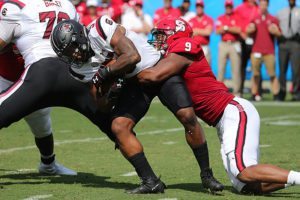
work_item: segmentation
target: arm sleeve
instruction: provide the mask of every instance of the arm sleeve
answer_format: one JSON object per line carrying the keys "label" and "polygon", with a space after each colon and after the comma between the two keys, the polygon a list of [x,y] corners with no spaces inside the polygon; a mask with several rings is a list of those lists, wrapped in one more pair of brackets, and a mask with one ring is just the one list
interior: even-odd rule
{"label": "arm sleeve", "polygon": [[8,2],[2,6],[0,14],[0,38],[7,43],[10,43],[13,38],[18,36],[20,33],[20,26],[19,22],[21,17],[21,8],[18,6]]}
{"label": "arm sleeve", "polygon": [[101,30],[100,30],[103,34],[103,36],[107,43],[110,44],[111,40],[116,29],[118,25],[118,24],[113,21],[109,16],[105,15],[103,15],[100,20],[100,26],[99,26]]}

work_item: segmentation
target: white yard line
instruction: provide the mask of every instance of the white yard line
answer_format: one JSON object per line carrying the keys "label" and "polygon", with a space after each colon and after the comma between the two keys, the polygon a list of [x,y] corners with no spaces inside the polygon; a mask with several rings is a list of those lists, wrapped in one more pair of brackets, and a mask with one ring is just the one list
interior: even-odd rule
{"label": "white yard line", "polygon": [[126,173],[119,176],[129,177],[132,176],[137,176],[137,173],[135,172],[130,172]]}
{"label": "white yard line", "polygon": [[[101,137],[97,138],[89,138],[81,139],[69,140],[55,141],[55,145],[57,146],[65,144],[81,143],[85,143],[99,141],[106,140],[109,138],[105,137]],[[148,135],[163,134],[167,134],[179,131],[183,131],[183,128],[173,128],[171,129],[163,129],[159,130],[151,131],[146,132],[138,133],[138,136]],[[6,149],[0,149],[0,155],[2,154],[11,153],[13,152],[27,150],[36,148],[36,146],[32,145],[31,146],[19,147],[12,148]]]}
{"label": "white yard line", "polygon": [[[57,146],[65,144],[81,143],[85,143],[99,141],[106,140],[109,138],[105,137],[100,137],[96,138],[87,138],[81,139],[67,140],[55,141],[55,145]],[[179,127],[177,128],[167,129],[163,129],[138,133],[138,136],[150,135],[163,134],[167,134],[179,131],[183,131],[184,130],[183,127]],[[271,117],[263,118],[262,117],[261,122],[265,122],[276,121],[280,120],[296,118],[300,118],[300,115],[284,115],[282,116]],[[18,147],[6,149],[0,149],[0,155],[3,154],[9,153],[26,150],[33,149],[37,148],[36,147],[35,145],[31,145],[31,146]],[[62,130],[62,132],[65,132],[67,130]],[[282,104],[286,104],[288,103],[284,103]],[[294,103],[297,104],[299,103]],[[282,124],[285,125],[287,124]]]}
{"label": "white yard line", "polygon": [[166,141],[168,142],[163,142],[164,145],[172,145],[177,143],[173,141]]}
{"label": "white yard line", "polygon": [[267,148],[271,146],[272,145],[265,144],[259,145],[260,148]]}
{"label": "white yard line", "polygon": [[52,194],[48,194],[46,195],[39,195],[31,196],[27,198],[23,199],[24,200],[35,200],[46,199],[54,196]]}
{"label": "white yard line", "polygon": [[36,172],[38,170],[34,169],[16,169],[18,170],[10,171],[6,171],[5,174],[19,174],[32,172]]}
{"label": "white yard line", "polygon": [[160,200],[179,200],[176,198],[160,198],[162,199],[157,199]]}
{"label": "white yard line", "polygon": [[275,121],[289,119],[287,120],[291,119],[300,118],[300,115],[280,115],[282,116],[267,117],[261,118],[261,122]]}

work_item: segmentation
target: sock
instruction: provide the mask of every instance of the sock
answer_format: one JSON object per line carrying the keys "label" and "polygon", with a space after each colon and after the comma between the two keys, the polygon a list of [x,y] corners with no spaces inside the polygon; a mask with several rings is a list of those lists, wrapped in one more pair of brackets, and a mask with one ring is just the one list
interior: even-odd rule
{"label": "sock", "polygon": [[143,152],[136,154],[133,156],[129,158],[128,157],[129,162],[133,165],[139,177],[143,178],[141,179],[153,178],[157,178],[157,177],[153,171],[144,154],[144,152]]}
{"label": "sock", "polygon": [[198,147],[199,148],[192,149],[198,163],[201,170],[202,171],[210,167],[209,161],[209,157],[208,150],[207,142],[205,142],[205,143]]}
{"label": "sock", "polygon": [[40,152],[41,156],[41,161],[45,164],[49,164],[53,162],[55,158],[54,151],[54,143],[53,136],[51,133],[51,135],[41,138],[35,138],[35,142]]}
{"label": "sock", "polygon": [[287,183],[287,184],[296,185],[300,185],[300,173],[298,172],[293,171],[291,170],[288,176]]}
{"label": "sock", "polygon": [[52,163],[55,159],[55,154],[53,154],[49,156],[45,156],[41,155],[41,162],[48,165]]}

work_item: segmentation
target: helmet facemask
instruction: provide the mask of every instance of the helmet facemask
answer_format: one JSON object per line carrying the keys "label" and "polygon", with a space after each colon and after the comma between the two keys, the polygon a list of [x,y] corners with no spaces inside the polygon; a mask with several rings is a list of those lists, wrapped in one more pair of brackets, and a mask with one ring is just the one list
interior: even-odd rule
{"label": "helmet facemask", "polygon": [[161,51],[162,50],[166,50],[168,48],[167,39],[175,33],[175,30],[169,29],[161,29],[155,28],[151,30],[152,38],[152,39],[147,42],[154,46],[157,50]]}

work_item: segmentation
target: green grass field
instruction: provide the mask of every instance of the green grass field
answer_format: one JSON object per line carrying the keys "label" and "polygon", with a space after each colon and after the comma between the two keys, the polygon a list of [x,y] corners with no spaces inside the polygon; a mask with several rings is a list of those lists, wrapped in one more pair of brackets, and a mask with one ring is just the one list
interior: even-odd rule
{"label": "green grass field", "polygon": [[[68,167],[78,171],[78,177],[41,176],[36,172],[39,161],[39,154],[34,145],[34,141],[29,129],[23,120],[6,129],[1,130],[0,143],[0,200],[17,199],[84,199],[123,200],[127,199],[170,200],[217,199],[300,199],[300,187],[291,187],[267,196],[242,196],[234,193],[223,167],[219,151],[220,146],[215,129],[203,124],[209,145],[211,162],[216,177],[226,186],[224,191],[218,195],[211,195],[201,187],[199,173],[199,169],[191,151],[185,141],[183,129],[173,116],[159,103],[155,101],[147,115],[136,128],[139,138],[143,144],[146,155],[157,174],[162,176],[162,180],[167,184],[168,188],[164,194],[154,195],[129,195],[124,193],[124,189],[133,188],[137,186],[139,182],[138,176],[132,175],[133,168],[122,156],[119,151],[114,150],[114,145],[85,118],[73,111],[62,108],[55,108],[52,113],[53,125],[56,145],[55,150],[58,161]],[[261,162],[275,164],[284,168],[300,170],[300,103],[282,103],[264,102],[256,105],[261,117]]]}

